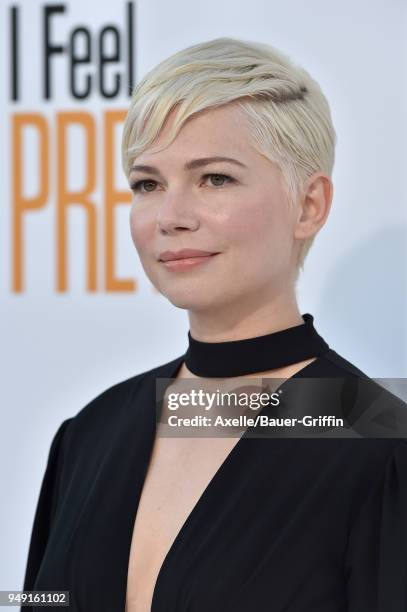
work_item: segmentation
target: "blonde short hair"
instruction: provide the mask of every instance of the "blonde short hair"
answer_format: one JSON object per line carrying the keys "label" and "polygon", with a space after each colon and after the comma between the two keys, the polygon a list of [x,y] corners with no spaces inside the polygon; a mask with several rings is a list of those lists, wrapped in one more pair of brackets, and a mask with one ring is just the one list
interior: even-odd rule
{"label": "blonde short hair", "polygon": [[[174,140],[185,121],[195,113],[235,101],[246,115],[254,146],[280,168],[290,205],[294,205],[303,194],[304,181],[314,172],[321,171],[331,177],[335,158],[336,135],[332,122],[329,105],[317,82],[301,67],[295,64],[287,55],[267,44],[223,37],[190,46],[170,56],[148,72],[134,88],[130,106],[124,125],[122,141],[122,163],[125,174],[129,174],[132,160],[150,146],[159,134],[170,111],[177,108],[171,132],[165,146]],[[298,272],[303,266],[305,258],[314,240],[315,236],[302,241],[298,262]]]}

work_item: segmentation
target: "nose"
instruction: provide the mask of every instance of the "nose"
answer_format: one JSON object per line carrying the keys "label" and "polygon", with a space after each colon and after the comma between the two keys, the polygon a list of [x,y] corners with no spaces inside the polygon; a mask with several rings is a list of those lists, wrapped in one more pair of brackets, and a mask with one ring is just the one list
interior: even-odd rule
{"label": "nose", "polygon": [[177,233],[177,231],[186,229],[195,230],[199,227],[199,220],[195,210],[192,194],[181,193],[179,189],[171,194],[167,192],[160,203],[157,214],[157,225],[160,232],[167,235]]}

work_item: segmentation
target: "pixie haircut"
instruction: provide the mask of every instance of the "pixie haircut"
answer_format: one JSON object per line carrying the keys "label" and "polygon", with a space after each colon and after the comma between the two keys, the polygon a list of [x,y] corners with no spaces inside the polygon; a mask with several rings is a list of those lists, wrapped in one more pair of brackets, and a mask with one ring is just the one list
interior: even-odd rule
{"label": "pixie haircut", "polygon": [[[124,126],[122,140],[122,164],[125,175],[129,176],[132,160],[152,145],[159,135],[170,112],[174,109],[174,123],[163,148],[172,143],[185,122],[196,113],[233,102],[238,105],[246,117],[252,145],[280,169],[289,206],[295,206],[305,193],[305,180],[315,172],[321,171],[331,177],[334,165],[336,137],[328,102],[319,85],[306,70],[294,63],[287,55],[267,44],[223,37],[188,47],[170,56],[155,67],[135,86]],[[302,241],[297,264],[297,278],[315,236]]]}

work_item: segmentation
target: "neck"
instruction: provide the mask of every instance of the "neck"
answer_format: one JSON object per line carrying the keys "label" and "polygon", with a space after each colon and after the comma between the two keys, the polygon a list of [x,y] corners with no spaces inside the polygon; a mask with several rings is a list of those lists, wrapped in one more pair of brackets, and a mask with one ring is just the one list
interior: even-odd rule
{"label": "neck", "polygon": [[250,306],[241,301],[237,307],[233,309],[229,304],[225,309],[219,308],[214,311],[188,311],[190,333],[193,337],[204,342],[221,342],[249,338],[270,333],[298,325],[303,322],[295,296],[281,296],[271,301]]}
{"label": "neck", "polygon": [[188,370],[199,377],[218,378],[241,376],[258,373],[264,373],[291,366],[300,365],[306,361],[323,354],[330,348],[325,341],[318,333],[313,324],[313,315],[309,313],[302,313],[300,322],[281,327],[274,324],[269,326],[267,333],[256,333],[242,338],[240,334],[238,338],[214,341],[197,338],[188,331],[188,347],[184,361]]}
{"label": "neck", "polygon": [[[316,360],[316,356],[308,359],[297,362],[284,367],[274,368],[267,370],[254,373],[240,375],[239,378],[245,379],[256,378],[272,378],[283,379],[292,377],[295,374],[311,363]],[[191,372],[187,367],[185,362],[183,362],[175,378],[175,379],[192,378],[205,380],[205,377],[199,376]]]}

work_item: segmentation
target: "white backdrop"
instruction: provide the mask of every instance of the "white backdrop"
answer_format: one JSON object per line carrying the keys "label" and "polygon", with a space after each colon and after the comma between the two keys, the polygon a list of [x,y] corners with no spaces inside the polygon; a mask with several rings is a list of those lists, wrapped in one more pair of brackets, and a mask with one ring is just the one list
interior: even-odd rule
{"label": "white backdrop", "polygon": [[[2,2],[0,20],[1,40],[5,42],[0,58],[2,82],[0,247],[1,435],[0,476],[3,496],[0,508],[0,590],[21,589],[32,522],[51,439],[62,420],[77,413],[91,399],[112,384],[181,355],[187,348],[187,313],[174,307],[152,289],[139,264],[128,227],[128,193],[112,210],[113,261],[105,247],[105,206],[112,199],[106,186],[108,166],[114,169],[111,190],[125,190],[127,186],[120,169],[120,122],[114,129],[112,146],[106,154],[104,121],[115,111],[125,111],[128,105],[128,46],[127,1],[64,1],[65,11],[50,18],[53,43],[66,46],[73,29],[83,25],[90,30],[91,62],[76,66],[77,88],[86,87],[85,76],[97,73],[98,36],[106,24],[118,28],[105,37],[106,54],[113,54],[116,35],[122,58],[106,67],[106,87],[113,88],[115,71],[121,74],[121,91],[113,98],[103,98],[94,77],[89,97],[76,100],[69,91],[69,58],[67,52],[53,54],[51,62],[52,97],[43,99],[43,17],[46,4],[37,0],[19,1],[17,32],[19,99],[11,100],[11,2]],[[298,293],[301,312],[313,312],[317,329],[334,349],[373,377],[406,377],[407,369],[406,139],[407,6],[403,0],[343,0],[334,3],[321,0],[250,0],[206,0],[205,5],[183,0],[144,0],[133,3],[133,73],[136,81],[164,57],[191,44],[225,35],[267,42],[288,53],[318,80],[330,103],[338,140],[334,176],[335,194],[329,220],[317,238],[307,260]],[[89,252],[88,215],[83,205],[69,207],[65,229],[67,255],[65,291],[61,277],[61,234],[57,233],[57,204],[61,199],[61,168],[65,169],[67,190],[80,191],[91,180],[92,154],[89,142],[96,148],[95,185],[89,184],[88,203],[96,233],[95,291],[89,291],[87,269]],[[16,162],[21,170],[20,200],[37,199],[37,209],[23,212],[20,249],[13,212],[16,208]],[[22,130],[21,153],[13,146],[12,127],[27,114],[35,114],[41,126]],[[67,130],[66,159],[56,123],[73,119],[67,113],[82,113],[89,131],[75,123]],[[76,53],[86,55],[85,33],[76,37]],[[106,285],[106,259],[114,262],[111,281]],[[41,195],[39,175],[46,166],[46,189]],[[48,153],[48,163],[39,150],[42,136]]]}

